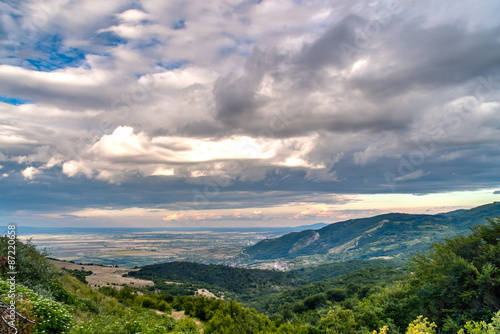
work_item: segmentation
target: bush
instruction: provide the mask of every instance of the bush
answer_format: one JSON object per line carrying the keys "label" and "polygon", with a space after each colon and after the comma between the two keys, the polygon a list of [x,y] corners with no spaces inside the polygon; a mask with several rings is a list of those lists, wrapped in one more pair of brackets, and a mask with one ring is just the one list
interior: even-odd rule
{"label": "bush", "polygon": [[457,334],[496,334],[500,333],[500,311],[495,314],[495,316],[491,319],[491,323],[488,324],[484,321],[479,322],[471,321],[467,322],[465,326]]}
{"label": "bush", "polygon": [[166,302],[171,304],[174,300],[174,296],[170,294],[161,294],[160,297],[160,299],[166,301]]}
{"label": "bush", "polygon": [[131,334],[136,333],[159,334],[175,333],[176,334],[198,334],[199,332],[193,322],[187,319],[178,322],[170,317],[156,314],[150,311],[132,310],[110,310],[106,313],[87,321],[78,324],[73,327],[70,334]]}
{"label": "bush", "polygon": [[[34,333],[45,334],[55,334],[66,333],[72,327],[73,321],[71,315],[63,304],[42,296],[30,289],[20,285],[16,285],[16,294],[27,297],[26,299],[22,299],[21,302],[31,304],[30,309],[32,310],[36,323],[36,327]],[[11,299],[8,297],[10,285],[7,281],[0,279],[0,295],[4,296],[2,299],[8,303]],[[23,309],[23,304],[18,306]]]}
{"label": "bush", "polygon": [[[18,283],[23,285],[31,289],[40,294],[47,296],[51,295],[50,288],[55,277],[59,277],[60,273],[45,257],[49,254],[45,251],[39,251],[29,238],[25,243],[13,238],[16,252],[15,261]],[[12,240],[7,236],[0,236],[0,258],[7,258],[8,254],[9,241]],[[7,264],[0,267],[0,278],[8,278],[5,274],[9,271]]]}
{"label": "bush", "polygon": [[172,306],[168,303],[164,301],[161,301],[158,305],[158,310],[165,313],[171,313],[172,309]]}
{"label": "bush", "polygon": [[436,332],[435,327],[436,329],[436,324],[434,323],[430,323],[427,318],[423,318],[423,316],[419,316],[418,318],[411,323],[408,327],[406,334],[435,334]]}

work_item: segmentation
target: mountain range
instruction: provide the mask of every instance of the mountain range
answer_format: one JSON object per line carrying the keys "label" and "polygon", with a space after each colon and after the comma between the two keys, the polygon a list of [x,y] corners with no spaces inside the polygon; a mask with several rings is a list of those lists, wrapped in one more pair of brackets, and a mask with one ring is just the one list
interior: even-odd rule
{"label": "mountain range", "polygon": [[492,218],[500,215],[500,201],[466,210],[460,210],[434,215],[395,213],[389,213],[367,218],[355,219],[330,224],[322,228],[289,233],[277,238],[263,240],[245,249],[243,255],[250,259],[259,260],[288,259],[305,258],[318,255],[329,260],[346,260],[376,258],[402,258],[417,251],[428,249],[431,243],[440,241],[448,237],[450,238],[460,234],[468,233],[470,228],[476,225],[486,223],[486,218]]}

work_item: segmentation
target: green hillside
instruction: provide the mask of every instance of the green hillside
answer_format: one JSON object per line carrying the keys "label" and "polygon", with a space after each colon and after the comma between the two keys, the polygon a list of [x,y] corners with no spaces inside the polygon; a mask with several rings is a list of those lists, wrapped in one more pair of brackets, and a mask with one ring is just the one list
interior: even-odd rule
{"label": "green hillside", "polygon": [[313,266],[292,269],[290,272],[310,282],[315,282],[337,277],[348,274],[357,270],[370,267],[377,267],[375,266],[398,268],[402,266],[401,261],[382,259],[371,259],[367,260],[353,260],[329,263]]}
{"label": "green hillside", "polygon": [[366,296],[374,286],[382,287],[387,286],[403,278],[406,273],[401,269],[396,269],[377,265],[355,270],[347,274],[341,275],[335,278],[324,279],[281,292],[275,295],[263,297],[250,305],[265,313],[271,315],[281,312],[285,304],[289,304],[295,313],[302,313],[326,307],[329,302],[341,302],[349,298],[362,298]]}
{"label": "green hillside", "polygon": [[[152,279],[155,283],[155,287],[170,293],[171,287],[176,285],[164,283],[167,281],[190,283],[213,290],[232,293],[239,296],[248,296],[258,294],[263,294],[278,291],[305,283],[306,281],[291,273],[276,271],[256,269],[245,269],[213,264],[208,265],[188,262],[172,262],[160,264],[150,265],[142,267],[139,271],[129,273],[130,276],[147,279]],[[179,291],[182,287],[176,286]]]}
{"label": "green hillside", "polygon": [[327,256],[331,260],[364,259],[378,257],[401,257],[421,250],[428,249],[430,243],[442,240],[446,237],[451,237],[468,232],[469,228],[484,222],[485,217],[491,217],[500,215],[500,202],[495,202],[452,215],[447,214],[439,215],[421,215],[397,213],[385,214],[369,218],[355,219],[331,224],[318,230],[309,230],[292,233],[273,239],[267,239],[245,249],[244,253],[252,259],[265,260],[284,258],[288,259],[319,254]]}

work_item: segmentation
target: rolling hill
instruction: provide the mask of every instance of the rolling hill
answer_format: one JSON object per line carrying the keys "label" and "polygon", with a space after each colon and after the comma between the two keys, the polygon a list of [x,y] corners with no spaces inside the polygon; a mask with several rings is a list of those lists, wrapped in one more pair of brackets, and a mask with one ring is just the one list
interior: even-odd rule
{"label": "rolling hill", "polygon": [[[145,278],[150,279],[155,282],[155,287],[163,291],[169,291],[173,284],[165,281],[172,281],[184,284],[189,283],[197,288],[208,288],[212,291],[222,291],[236,294],[241,297],[280,291],[286,288],[295,287],[307,281],[289,272],[273,271],[269,270],[236,268],[223,265],[194,263],[190,262],[168,262],[170,263],[155,264],[142,267],[137,271],[128,272],[130,277]],[[177,290],[182,289],[181,285]]]}
{"label": "rolling hill", "polygon": [[278,238],[263,240],[245,249],[244,255],[256,260],[289,259],[306,256],[319,255],[325,255],[331,260],[345,260],[384,257],[390,258],[403,256],[421,250],[427,249],[430,243],[438,241],[461,234],[467,233],[472,226],[486,223],[486,217],[500,216],[500,201],[463,211],[434,215],[391,213],[368,218],[353,219],[328,225],[320,229],[289,233]]}

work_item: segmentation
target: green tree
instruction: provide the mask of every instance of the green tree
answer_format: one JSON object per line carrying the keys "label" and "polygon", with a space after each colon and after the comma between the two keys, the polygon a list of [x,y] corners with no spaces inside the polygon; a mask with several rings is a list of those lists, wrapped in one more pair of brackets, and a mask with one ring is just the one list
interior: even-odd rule
{"label": "green tree", "polygon": [[469,235],[455,237],[432,245],[432,249],[426,253],[420,253],[414,256],[409,263],[409,267],[412,272],[411,286],[414,292],[419,298],[416,306],[440,326],[445,332],[454,333],[469,320],[480,321],[489,320],[500,306],[500,220],[497,216],[495,219],[488,219],[488,224],[474,227]]}
{"label": "green tree", "polygon": [[326,292],[326,298],[331,301],[334,302],[340,302],[344,301],[347,297],[347,294],[345,289],[337,288],[333,289],[331,289],[327,291]]}
{"label": "green tree", "polygon": [[352,310],[344,309],[339,306],[333,306],[325,316],[321,318],[321,323],[320,328],[322,331],[322,333],[333,334],[356,334],[356,323],[354,314]]}
{"label": "green tree", "polygon": [[9,260],[8,256],[13,254],[8,252],[15,247],[15,270],[17,273],[17,282],[26,286],[44,295],[51,295],[50,291],[54,284],[54,278],[60,276],[60,272],[45,258],[49,255],[45,250],[39,251],[29,238],[24,244],[16,238],[11,240],[6,234],[0,237],[0,277],[4,278],[8,278],[6,274],[9,270],[9,263],[4,260]]}
{"label": "green tree", "polygon": [[309,309],[315,309],[321,306],[326,304],[326,298],[325,294],[321,293],[322,294],[317,294],[306,298],[303,302],[305,306]]}

